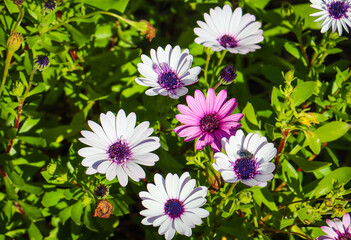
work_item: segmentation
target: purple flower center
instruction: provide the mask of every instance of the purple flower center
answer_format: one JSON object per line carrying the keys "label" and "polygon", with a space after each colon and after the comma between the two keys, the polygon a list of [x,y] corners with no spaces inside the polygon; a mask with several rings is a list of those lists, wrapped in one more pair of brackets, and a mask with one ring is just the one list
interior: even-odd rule
{"label": "purple flower center", "polygon": [[224,82],[228,84],[232,82],[237,76],[235,68],[231,65],[229,66],[227,66],[222,69],[221,69],[220,73],[220,77]]}
{"label": "purple flower center", "polygon": [[350,7],[348,3],[346,2],[340,1],[336,1],[327,5],[328,7],[328,11],[329,15],[333,17],[335,19],[339,19],[343,17],[347,17],[346,13],[347,13],[349,7]]}
{"label": "purple flower center", "polygon": [[204,132],[211,133],[215,131],[219,127],[220,123],[221,122],[217,119],[216,114],[206,114],[205,116],[201,118],[200,123],[200,127]]}
{"label": "purple flower center", "polygon": [[161,87],[174,94],[174,90],[182,86],[184,86],[183,85],[180,79],[176,73],[165,63],[163,63],[159,66],[155,64],[154,64],[153,68],[154,70],[158,75],[158,83]]}
{"label": "purple flower center", "polygon": [[257,171],[258,165],[255,158],[245,156],[241,158],[236,160],[235,163],[232,164],[233,166],[234,171],[239,179],[248,179],[252,178],[258,173]]}
{"label": "purple flower center", "polygon": [[184,212],[184,206],[182,202],[177,199],[169,199],[165,204],[164,210],[167,215],[173,219],[180,217]]}
{"label": "purple flower center", "polygon": [[108,150],[107,153],[110,160],[115,163],[120,164],[124,163],[127,161],[128,161],[132,154],[130,147],[129,148],[128,144],[121,140],[118,140],[118,141],[111,145]]}
{"label": "purple flower center", "polygon": [[49,10],[51,10],[51,11],[55,9],[56,5],[55,1],[53,0],[48,0],[45,2],[45,6],[44,7]]}
{"label": "purple flower center", "polygon": [[223,35],[222,37],[217,39],[217,40],[221,46],[222,46],[226,48],[233,48],[238,46],[237,42],[234,37],[233,37],[229,35]]}
{"label": "purple flower center", "polygon": [[338,236],[337,240],[351,240],[351,234],[348,232],[342,233],[338,232],[338,234],[337,232]]}

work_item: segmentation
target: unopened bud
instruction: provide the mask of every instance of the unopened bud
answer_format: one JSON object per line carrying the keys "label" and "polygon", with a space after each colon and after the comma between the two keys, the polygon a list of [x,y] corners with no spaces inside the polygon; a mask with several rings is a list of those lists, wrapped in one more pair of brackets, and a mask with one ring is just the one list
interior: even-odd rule
{"label": "unopened bud", "polygon": [[290,70],[286,73],[285,73],[284,77],[287,83],[290,85],[291,82],[295,79],[294,76],[294,70]]}
{"label": "unopened bud", "polygon": [[95,195],[99,197],[103,197],[107,196],[109,191],[107,186],[103,184],[100,185],[95,188]]}
{"label": "unopened bud", "polygon": [[294,12],[294,8],[293,7],[290,3],[286,2],[285,1],[282,5],[281,10],[282,15],[287,17],[291,16]]}
{"label": "unopened bud", "polygon": [[238,199],[239,197],[239,201],[245,204],[247,204],[251,202],[252,198],[251,192],[247,191],[241,191],[239,194]]}
{"label": "unopened bud", "polygon": [[10,36],[7,42],[7,46],[9,51],[11,52],[15,52],[20,48],[23,41],[23,38],[21,33],[13,32],[11,32]]}
{"label": "unopened bud", "polygon": [[220,80],[223,85],[227,85],[231,83],[235,80],[237,76],[235,68],[231,65],[229,66],[227,66],[222,69],[221,68],[220,75]]}
{"label": "unopened bud", "polygon": [[35,62],[36,67],[41,71],[47,69],[50,63],[49,58],[45,55],[38,55],[35,59],[34,64]]}
{"label": "unopened bud", "polygon": [[336,204],[333,208],[332,210],[334,215],[337,217],[341,218],[345,213],[345,209],[343,205],[341,204]]}

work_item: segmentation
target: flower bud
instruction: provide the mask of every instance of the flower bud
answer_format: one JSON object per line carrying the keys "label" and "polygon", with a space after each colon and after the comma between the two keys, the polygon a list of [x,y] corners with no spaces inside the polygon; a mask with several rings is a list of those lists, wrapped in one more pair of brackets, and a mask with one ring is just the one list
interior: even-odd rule
{"label": "flower bud", "polygon": [[35,61],[34,62],[36,67],[41,71],[47,69],[50,63],[49,58],[45,55],[38,55],[35,59]]}
{"label": "flower bud", "polygon": [[23,41],[23,38],[21,32],[20,34],[16,32],[11,32],[10,36],[7,42],[7,46],[9,51],[11,52],[15,52],[20,48]]}
{"label": "flower bud", "polygon": [[44,3],[44,7],[43,7],[46,12],[50,12],[55,10],[56,6],[56,1],[54,0],[48,0]]}
{"label": "flower bud", "polygon": [[99,197],[103,197],[107,196],[109,191],[107,186],[103,184],[100,185],[95,188],[95,195]]}
{"label": "flower bud", "polygon": [[346,212],[344,206],[341,204],[336,204],[333,208],[332,210],[334,215],[337,217],[341,218],[345,213]]}
{"label": "flower bud", "polygon": [[285,1],[282,5],[281,10],[282,15],[287,17],[291,16],[294,12],[294,8],[293,7],[290,3],[286,2]]}
{"label": "flower bud", "polygon": [[252,199],[252,197],[251,192],[247,191],[242,191],[240,192],[238,197],[240,202],[246,204],[250,203]]}
{"label": "flower bud", "polygon": [[223,85],[227,85],[233,82],[237,76],[235,68],[231,65],[229,66],[227,66],[221,69],[220,74],[220,80]]}

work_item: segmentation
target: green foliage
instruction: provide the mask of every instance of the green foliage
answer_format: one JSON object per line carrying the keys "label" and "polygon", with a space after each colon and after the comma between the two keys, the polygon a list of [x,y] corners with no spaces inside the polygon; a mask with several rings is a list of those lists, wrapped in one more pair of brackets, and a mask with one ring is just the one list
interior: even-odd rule
{"label": "green foliage", "polygon": [[[258,44],[263,48],[245,55],[227,53],[221,61],[221,52],[214,52],[194,42],[196,21],[203,20],[203,13],[230,1],[177,1],[79,0],[57,1],[57,8],[52,11],[43,10],[43,1],[26,1],[22,5],[24,17],[16,31],[24,35],[24,41],[12,57],[4,89],[0,97],[0,239],[163,239],[152,226],[142,226],[139,212],[143,209],[138,193],[146,190],[146,184],[153,181],[154,174],[159,171],[164,177],[169,172],[179,174],[188,171],[198,184],[209,188],[205,207],[211,215],[194,229],[191,239],[287,239],[312,239],[325,234],[320,228],[330,215],[340,218],[344,212],[350,212],[351,180],[350,155],[350,127],[351,97],[350,40],[330,31],[324,34],[320,34],[320,24],[308,15],[315,12],[305,0],[288,3],[270,0],[247,0],[233,1],[235,5],[252,14],[262,23],[264,41]],[[240,183],[235,186],[224,182],[212,167],[213,153],[209,148],[199,151],[194,151],[194,141],[186,142],[172,131],[180,123],[173,117],[178,113],[177,104],[186,104],[185,96],[175,100],[160,96],[149,97],[144,94],[146,88],[133,81],[140,76],[137,64],[141,62],[140,56],[166,44],[179,45],[183,49],[187,48],[194,57],[193,65],[202,67],[198,83],[188,87],[191,96],[197,88],[205,92],[216,85],[220,68],[233,64],[237,71],[236,84],[217,87],[216,93],[223,89],[239,103],[236,111],[244,114],[241,124],[244,132],[260,133],[279,150],[274,160],[276,167],[273,178],[266,187],[248,187]],[[137,183],[131,180],[127,187],[121,187],[117,180],[107,181],[103,174],[87,175],[81,163],[82,159],[76,152],[84,146],[78,140],[81,136],[80,131],[89,129],[88,120],[99,122],[99,114],[111,111],[116,114],[119,109],[136,113],[138,123],[148,121],[161,142],[161,148],[154,152],[161,158],[154,167],[147,167],[145,180]],[[10,0],[0,1],[0,75],[4,74],[7,52],[7,41],[19,17],[19,8]],[[94,212],[102,198],[95,195],[94,189],[104,183],[110,191],[104,198],[114,206],[110,218],[94,217]],[[149,42],[139,25],[144,18],[157,28],[156,38]],[[47,55],[51,63],[46,70],[33,72],[34,60],[37,55]],[[187,239],[179,234],[173,239]]]}

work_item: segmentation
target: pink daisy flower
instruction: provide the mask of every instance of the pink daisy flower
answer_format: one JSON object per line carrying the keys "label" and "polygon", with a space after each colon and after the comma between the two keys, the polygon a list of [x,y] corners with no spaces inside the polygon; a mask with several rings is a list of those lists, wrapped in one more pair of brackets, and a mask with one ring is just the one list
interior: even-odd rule
{"label": "pink daisy flower", "polygon": [[177,120],[184,124],[175,128],[174,131],[180,137],[186,137],[185,141],[191,141],[198,138],[195,146],[197,150],[201,150],[207,145],[211,145],[211,146],[215,152],[221,151],[221,139],[224,137],[228,138],[236,133],[237,129],[242,126],[239,122],[244,115],[240,113],[231,115],[237,106],[236,98],[229,99],[226,103],[227,91],[225,90],[220,91],[217,96],[212,88],[210,88],[207,93],[207,99],[201,91],[197,89],[195,92],[195,98],[189,95],[186,96],[187,106],[179,104],[176,108],[182,113],[175,116]]}
{"label": "pink daisy flower", "polygon": [[342,219],[342,222],[339,218],[334,218],[334,221],[327,219],[326,222],[329,227],[325,226],[320,227],[327,235],[320,236],[315,240],[342,240],[351,239],[351,224],[350,217],[349,213],[345,213]]}

